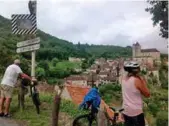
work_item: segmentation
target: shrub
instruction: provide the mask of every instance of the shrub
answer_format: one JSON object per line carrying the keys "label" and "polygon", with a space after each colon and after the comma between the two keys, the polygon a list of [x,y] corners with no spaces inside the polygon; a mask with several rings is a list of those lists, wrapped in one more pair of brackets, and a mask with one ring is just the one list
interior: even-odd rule
{"label": "shrub", "polygon": [[38,80],[40,80],[46,77],[46,74],[44,69],[40,67],[39,66],[36,70],[36,75],[38,78]]}
{"label": "shrub", "polygon": [[168,112],[164,111],[162,111],[158,113],[157,116],[156,125],[159,126],[168,126]]}
{"label": "shrub", "polygon": [[157,104],[151,103],[148,105],[148,107],[150,111],[153,115],[153,116],[157,116],[156,115],[159,110],[159,106],[158,108]]}

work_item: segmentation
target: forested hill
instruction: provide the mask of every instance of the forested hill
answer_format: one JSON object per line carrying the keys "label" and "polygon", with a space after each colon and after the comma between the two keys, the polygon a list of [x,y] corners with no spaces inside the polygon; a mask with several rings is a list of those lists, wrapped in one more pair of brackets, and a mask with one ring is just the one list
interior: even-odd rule
{"label": "forested hill", "polygon": [[[108,46],[96,45],[80,44],[80,43],[75,45],[71,42],[66,41],[50,35],[45,33],[42,31],[38,30],[37,36],[41,38],[41,47],[39,51],[38,49],[37,58],[39,60],[52,60],[53,58],[57,58],[63,60],[64,60],[71,56],[74,57],[85,57],[85,58],[93,56],[96,57],[100,57],[111,58],[122,57],[131,56],[131,49],[130,47],[126,48],[117,46]],[[11,33],[11,21],[1,16],[0,17],[0,56],[1,54],[0,61],[0,71],[1,71],[3,67],[7,65],[16,57],[17,57],[16,50],[16,43],[25,40],[27,36],[13,35]],[[29,53],[25,53],[27,54],[22,54],[23,57],[27,59],[30,58]]]}

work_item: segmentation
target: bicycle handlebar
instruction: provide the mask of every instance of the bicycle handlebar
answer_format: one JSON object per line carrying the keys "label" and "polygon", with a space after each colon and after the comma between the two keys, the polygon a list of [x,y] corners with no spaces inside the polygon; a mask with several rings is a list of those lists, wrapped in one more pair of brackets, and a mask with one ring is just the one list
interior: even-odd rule
{"label": "bicycle handlebar", "polygon": [[123,111],[125,110],[123,108],[117,109],[119,108],[109,107],[111,109],[115,112],[120,113]]}

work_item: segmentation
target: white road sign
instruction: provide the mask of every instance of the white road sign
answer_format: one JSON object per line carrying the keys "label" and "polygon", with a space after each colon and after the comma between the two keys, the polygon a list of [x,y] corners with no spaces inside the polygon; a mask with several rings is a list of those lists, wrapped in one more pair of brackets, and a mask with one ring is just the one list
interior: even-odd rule
{"label": "white road sign", "polygon": [[17,47],[20,47],[27,46],[40,43],[40,37],[37,37],[37,38],[25,41],[24,41],[17,43]]}
{"label": "white road sign", "polygon": [[19,53],[32,51],[37,50],[40,48],[40,44],[35,44],[33,45],[32,45],[24,47],[17,48],[17,51],[15,52]]}

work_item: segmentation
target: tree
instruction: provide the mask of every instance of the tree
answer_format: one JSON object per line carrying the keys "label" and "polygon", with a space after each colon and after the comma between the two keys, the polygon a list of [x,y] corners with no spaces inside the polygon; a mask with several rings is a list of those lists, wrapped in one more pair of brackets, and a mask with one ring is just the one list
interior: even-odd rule
{"label": "tree", "polygon": [[89,59],[86,59],[82,62],[81,67],[83,69],[87,69],[89,67],[88,60]]}
{"label": "tree", "polygon": [[160,36],[162,36],[164,38],[168,38],[168,1],[160,1],[148,0],[147,2],[152,6],[148,8],[146,8],[146,11],[153,15],[152,20],[153,20],[153,24],[155,27],[158,23],[160,26],[160,32],[161,30]]}
{"label": "tree", "polygon": [[48,61],[44,61],[42,60],[38,63],[38,67],[43,68],[45,71],[46,78],[47,77],[49,76],[49,68]]}
{"label": "tree", "polygon": [[46,77],[46,74],[44,69],[39,67],[36,69],[36,75],[38,78],[38,80],[41,80]]}
{"label": "tree", "polygon": [[153,85],[157,84],[158,83],[157,76],[155,74],[152,78]]}
{"label": "tree", "polygon": [[53,58],[52,61],[52,65],[55,66],[56,66],[56,65],[59,61],[57,58]]}
{"label": "tree", "polygon": [[144,75],[148,74],[147,73],[147,71],[145,70],[141,70],[141,74]]}

